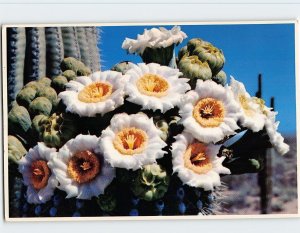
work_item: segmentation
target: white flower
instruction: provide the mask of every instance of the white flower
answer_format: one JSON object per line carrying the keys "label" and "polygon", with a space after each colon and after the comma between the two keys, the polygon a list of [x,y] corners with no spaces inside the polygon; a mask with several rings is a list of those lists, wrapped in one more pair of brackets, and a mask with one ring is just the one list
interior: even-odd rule
{"label": "white flower", "polygon": [[266,121],[265,122],[265,128],[267,133],[269,137],[270,142],[277,152],[281,155],[282,155],[286,154],[289,150],[289,145],[285,143],[284,144],[284,139],[282,135],[277,131],[280,122],[276,122],[275,118],[277,114],[277,112],[274,112],[269,109],[270,108],[265,107],[264,109],[266,109],[264,111],[267,117]]}
{"label": "white flower", "polygon": [[65,191],[67,194],[67,198],[75,197],[79,199],[90,199],[94,196],[97,196],[104,193],[106,187],[111,183],[115,176],[115,169],[108,164],[103,157],[103,155],[99,149],[99,140],[96,136],[86,135],[80,135],[75,138],[70,140],[62,147],[59,150],[52,158],[49,164],[59,183],[58,188]]}
{"label": "white flower", "polygon": [[66,86],[66,91],[60,93],[59,96],[63,102],[66,106],[66,110],[73,113],[76,113],[80,116],[86,116],[91,117],[97,114],[103,115],[108,112],[112,111],[116,108],[124,103],[124,87],[126,80],[124,76],[120,72],[112,71],[99,72],[92,73],[89,77],[85,76],[78,77],[74,80],[71,80]]}
{"label": "white flower", "polygon": [[131,69],[126,72],[126,77],[127,75],[129,80],[125,87],[126,94],[130,95],[127,100],[136,104],[141,105],[145,109],[160,110],[161,112],[165,112],[170,109],[179,104],[181,97],[186,91],[190,90],[190,87],[188,83],[188,79],[183,78],[179,78],[182,74],[178,69],[174,69],[166,66],[160,66],[159,64],[153,63],[147,64],[141,63],[135,66]]}
{"label": "white flower", "polygon": [[204,81],[198,79],[195,90],[190,91],[183,97],[179,107],[180,109],[179,113],[182,117],[182,123],[184,126],[186,131],[190,133],[198,140],[205,143],[217,142],[223,139],[227,136],[235,134],[235,130],[239,129],[237,122],[241,113],[238,104],[234,99],[231,91],[228,86],[223,87],[210,80]]}
{"label": "white flower", "polygon": [[257,132],[263,129],[265,123],[266,117],[261,110],[261,106],[258,101],[259,99],[255,97],[251,97],[249,93],[246,90],[243,84],[243,83],[236,81],[231,75],[231,81],[230,86],[234,95],[235,100],[238,102],[241,108],[243,114],[240,115],[240,119],[241,125],[250,129],[254,132]]}
{"label": "white flower", "polygon": [[166,153],[162,149],[167,145],[160,137],[161,131],[155,127],[153,120],[148,118],[145,114],[141,113],[129,115],[125,113],[114,115],[111,121],[109,127],[102,131],[100,147],[104,154],[106,160],[114,167],[136,170],[140,168],[144,165],[155,163],[157,159],[162,157]]}
{"label": "white flower", "polygon": [[122,48],[128,50],[129,53],[134,53],[143,54],[144,51],[147,47],[152,48],[165,48],[170,46],[173,44],[178,44],[182,42],[187,36],[181,29],[179,26],[175,26],[170,30],[168,30],[162,27],[158,28],[153,28],[149,30],[145,29],[143,34],[142,35],[138,34],[137,39],[133,39],[127,38],[123,41]]}
{"label": "white flower", "polygon": [[54,175],[49,167],[49,161],[51,157],[51,153],[55,152],[57,150],[54,148],[50,148],[46,147],[43,143],[38,143],[36,146],[29,150],[29,151],[19,162],[19,170],[21,174],[22,172],[24,183],[27,187],[27,201],[30,203],[37,204],[44,203],[51,199],[51,198],[58,183]]}
{"label": "white flower", "polygon": [[221,185],[220,176],[219,174],[230,174],[230,170],[222,166],[222,162],[224,161],[225,157],[218,157],[217,155],[221,146],[222,145],[205,144],[194,139],[192,135],[186,132],[184,132],[176,136],[176,141],[172,145],[172,154],[173,172],[178,174],[179,177],[183,183],[193,187],[202,188],[205,190],[212,190],[216,187]]}

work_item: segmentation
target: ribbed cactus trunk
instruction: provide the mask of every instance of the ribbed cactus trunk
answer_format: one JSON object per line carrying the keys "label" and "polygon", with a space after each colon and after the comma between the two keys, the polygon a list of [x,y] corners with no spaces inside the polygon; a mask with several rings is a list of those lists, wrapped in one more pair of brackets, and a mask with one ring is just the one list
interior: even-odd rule
{"label": "ribbed cactus trunk", "polygon": [[100,33],[97,27],[86,27],[86,32],[87,42],[89,46],[89,52],[90,60],[90,64],[85,64],[91,68],[92,72],[99,71],[100,69],[100,51],[98,46],[98,42],[100,39]]}
{"label": "ribbed cactus trunk", "polygon": [[36,30],[38,30],[38,37],[39,55],[39,74],[38,78],[41,78],[46,76],[46,42],[45,33],[45,29],[44,27],[40,27]]}
{"label": "ribbed cactus trunk", "polygon": [[46,63],[47,67],[46,68],[46,73],[47,77],[52,78],[60,74],[61,70],[60,69],[60,64],[62,60],[64,57],[64,53],[62,36],[61,29],[60,27],[46,27],[45,29],[46,45],[46,53],[47,51],[46,59]]}
{"label": "ribbed cactus trunk", "polygon": [[39,59],[40,55],[39,44],[39,32],[38,28],[33,27],[31,28],[26,28],[26,39],[27,37],[26,44],[25,62],[24,73],[24,84],[25,84],[31,81],[36,80],[39,78]]}
{"label": "ribbed cactus trunk", "polygon": [[17,93],[20,91],[24,84],[23,76],[24,68],[24,64],[26,44],[26,37],[25,28],[18,27],[20,28],[8,28],[7,31],[7,68],[8,74],[7,72],[8,81],[7,79],[8,91],[8,106],[10,110],[13,101],[16,97]]}
{"label": "ribbed cactus trunk", "polygon": [[81,59],[80,50],[77,37],[77,33],[75,27],[63,27],[61,28],[62,32],[62,36],[64,45],[64,57],[73,57],[79,60]]}
{"label": "ribbed cactus trunk", "polygon": [[91,63],[89,51],[89,45],[87,40],[87,36],[85,31],[85,27],[76,27],[76,31],[78,40],[79,47],[80,49],[81,61],[87,66],[89,66]]}

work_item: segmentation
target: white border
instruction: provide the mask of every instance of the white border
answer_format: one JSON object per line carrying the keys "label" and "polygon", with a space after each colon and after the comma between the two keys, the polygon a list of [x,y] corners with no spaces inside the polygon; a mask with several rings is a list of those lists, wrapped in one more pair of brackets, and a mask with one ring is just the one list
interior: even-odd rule
{"label": "white border", "polygon": [[[196,220],[203,219],[207,220],[220,219],[272,219],[295,218],[300,218],[300,198],[299,200],[300,186],[299,184],[300,176],[299,170],[300,166],[300,160],[297,155],[297,179],[298,199],[298,213],[294,214],[290,214],[244,215],[219,215],[203,216],[199,215],[181,216],[142,216],[132,217],[128,216],[114,217],[105,217],[101,216],[97,217],[45,217],[9,218],[9,205],[8,182],[8,157],[6,156],[8,151],[7,138],[8,133],[7,118],[7,66],[6,68],[7,61],[6,50],[7,52],[6,39],[6,29],[9,27],[53,27],[57,26],[61,27],[66,26],[113,26],[162,25],[235,25],[258,24],[294,24],[295,30],[295,67],[296,101],[297,102],[300,95],[299,80],[300,77],[298,64],[299,60],[299,41],[300,37],[299,34],[300,28],[299,19],[294,20],[265,20],[251,21],[247,20],[243,21],[226,21],[222,22],[218,21],[180,22],[181,21],[163,22],[165,23],[157,22],[147,22],[133,23],[129,22],[111,23],[71,23],[60,24],[56,23],[50,24],[51,23],[43,24],[6,24],[2,25],[2,76],[3,80],[2,84],[3,98],[3,138],[4,146],[3,144],[4,169],[4,217],[7,222],[31,222],[42,221],[46,222],[67,221],[125,221],[132,220],[136,221],[153,220]],[[300,131],[300,115],[298,112],[300,107],[296,103],[297,131],[297,154],[300,149],[299,141]]]}

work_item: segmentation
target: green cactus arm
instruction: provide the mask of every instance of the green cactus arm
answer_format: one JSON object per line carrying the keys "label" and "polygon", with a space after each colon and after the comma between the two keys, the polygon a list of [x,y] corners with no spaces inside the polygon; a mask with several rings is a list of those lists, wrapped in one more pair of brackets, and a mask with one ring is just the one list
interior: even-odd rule
{"label": "green cactus arm", "polygon": [[60,69],[60,64],[64,56],[63,44],[62,37],[61,28],[55,27],[46,27],[45,29],[46,45],[46,54],[47,52],[46,61],[46,66],[47,64],[46,70],[46,76],[52,78],[60,74],[61,70]]}
{"label": "green cactus arm", "polygon": [[90,64],[87,64],[87,66],[93,71],[91,72],[99,71],[100,69],[100,50],[98,46],[100,39],[100,31],[98,28],[94,27],[87,27],[85,28],[86,34],[86,36],[89,47],[88,46],[90,59]]}
{"label": "green cactus arm", "polygon": [[64,57],[73,57],[79,60],[81,59],[80,51],[78,42],[77,37],[77,35],[75,27],[62,27],[61,30],[62,30],[62,34],[64,49]]}
{"label": "green cactus arm", "polygon": [[79,47],[81,56],[81,61],[87,66],[89,66],[91,62],[90,59],[91,58],[89,52],[89,46],[86,35],[85,28],[86,27],[76,27],[76,30]]}
{"label": "green cactus arm", "polygon": [[8,87],[7,85],[8,91],[8,106],[11,110],[13,100],[14,101],[18,93],[22,88],[24,84],[23,76],[24,70],[24,64],[26,44],[26,37],[25,28],[17,27],[19,28],[8,28],[7,31],[7,69]]}

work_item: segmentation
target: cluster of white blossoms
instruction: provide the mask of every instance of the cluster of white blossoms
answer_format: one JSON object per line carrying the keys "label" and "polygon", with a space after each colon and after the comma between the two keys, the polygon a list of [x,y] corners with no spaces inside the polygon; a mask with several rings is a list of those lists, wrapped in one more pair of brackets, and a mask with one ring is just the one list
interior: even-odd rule
{"label": "cluster of white blossoms", "polygon": [[[173,167],[173,172],[177,174],[184,184],[206,190],[211,190],[220,185],[220,174],[230,174],[230,170],[221,165],[226,157],[220,157],[219,152],[222,142],[235,133],[241,127],[247,128],[255,132],[265,129],[269,136],[270,142],[280,154],[284,154],[290,149],[284,142],[283,137],[277,132],[278,124],[275,120],[275,113],[265,106],[261,99],[249,96],[243,84],[232,78],[230,85],[222,86],[211,80],[203,81],[198,79],[195,90],[190,90],[188,79],[182,78],[182,74],[179,70],[153,63],[148,64],[133,65],[124,75],[118,72],[112,71],[96,72],[87,77],[83,76],[77,78],[66,85],[66,90],[58,95],[66,106],[66,111],[86,117],[101,115],[112,111],[124,104],[124,100],[140,105],[142,109],[157,111],[164,113],[175,107],[179,107],[180,122],[184,127],[183,132],[175,137],[175,141],[171,147]],[[101,137],[90,135],[78,135],[56,151],[56,148],[48,148],[42,143],[38,143],[20,162],[19,169],[24,178],[24,182],[28,187],[27,193],[28,203],[42,203],[50,199],[55,188],[61,189],[67,193],[67,198],[75,197],[81,199],[89,199],[104,193],[105,189],[116,176],[116,168],[135,170],[139,169],[146,165],[154,164],[168,152],[164,150],[167,145],[161,138],[161,132],[155,125],[152,118],[141,112],[136,114],[119,113],[113,116],[109,126],[101,132]]]}
{"label": "cluster of white blossoms", "polygon": [[129,53],[133,53],[142,54],[146,48],[165,48],[170,46],[174,44],[178,44],[182,42],[187,36],[181,29],[179,26],[174,26],[171,30],[167,30],[167,29],[163,27],[157,28],[153,28],[149,30],[145,29],[143,34],[138,34],[137,39],[133,39],[127,38],[123,41],[122,48],[128,50]]}

